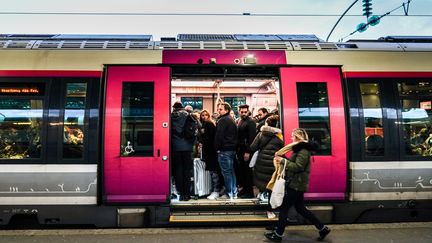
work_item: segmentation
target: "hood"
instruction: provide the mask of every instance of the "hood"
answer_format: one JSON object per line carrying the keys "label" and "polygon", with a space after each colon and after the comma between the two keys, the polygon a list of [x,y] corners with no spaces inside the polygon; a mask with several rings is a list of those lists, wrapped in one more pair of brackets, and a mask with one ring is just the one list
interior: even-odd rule
{"label": "hood", "polygon": [[278,128],[265,125],[263,126],[262,126],[260,130],[263,132],[269,132],[274,134],[278,133],[282,133],[281,129]]}
{"label": "hood", "polygon": [[303,149],[305,149],[309,151],[313,151],[314,150],[312,145],[310,143],[306,142],[299,142],[298,144],[294,145],[292,149],[294,153],[296,153]]}

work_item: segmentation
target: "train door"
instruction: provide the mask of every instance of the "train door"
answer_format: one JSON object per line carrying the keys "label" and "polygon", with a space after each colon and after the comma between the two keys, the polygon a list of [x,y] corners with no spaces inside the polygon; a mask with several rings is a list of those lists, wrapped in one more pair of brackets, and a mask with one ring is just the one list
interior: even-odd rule
{"label": "train door", "polygon": [[344,107],[341,76],[339,67],[288,67],[280,69],[283,115],[284,118],[283,123],[285,143],[290,142],[291,132],[296,127],[304,128],[308,132],[310,141],[315,144],[318,149],[312,160],[311,175],[309,190],[304,196],[310,200],[342,200],[345,198],[346,184],[346,157],[347,153],[346,148],[346,133]]}
{"label": "train door", "polygon": [[104,181],[104,200],[109,203],[125,203],[166,202],[169,194],[169,133],[170,71],[168,67],[111,66],[107,68],[104,127],[103,177]]}

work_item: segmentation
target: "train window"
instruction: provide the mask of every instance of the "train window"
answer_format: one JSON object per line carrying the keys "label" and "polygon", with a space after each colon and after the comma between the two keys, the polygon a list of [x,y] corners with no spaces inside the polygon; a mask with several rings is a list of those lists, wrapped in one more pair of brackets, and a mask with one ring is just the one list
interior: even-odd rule
{"label": "train window", "polygon": [[311,143],[315,143],[318,147],[317,155],[331,155],[330,125],[328,100],[327,83],[301,83],[301,82],[297,84],[298,107],[299,119],[299,124],[300,128],[304,128],[308,132]]}
{"label": "train window", "polygon": [[364,135],[365,143],[364,150],[367,156],[384,156],[384,141],[383,122],[383,118],[381,102],[380,97],[380,86],[376,83],[361,83],[360,85],[361,99],[363,111]]}
{"label": "train window", "polygon": [[419,81],[417,82],[404,82],[398,83],[398,87],[402,111],[401,110],[402,118],[402,122],[403,136],[405,148],[404,151],[407,156],[432,156],[432,87],[431,82]]}
{"label": "train window", "polygon": [[122,90],[122,116],[121,139],[121,156],[153,156],[153,129],[154,107],[154,83],[146,82],[147,83],[124,82]]}
{"label": "train window", "polygon": [[84,151],[84,143],[85,131],[84,127],[85,113],[86,103],[87,83],[68,83],[66,89],[66,99],[64,112],[63,133],[63,158],[82,158]]}
{"label": "train window", "polygon": [[16,159],[37,158],[41,158],[41,136],[43,112],[43,101],[40,99],[22,97],[10,99],[11,98],[0,99],[0,159]]}
{"label": "train window", "polygon": [[181,97],[181,103],[185,106],[189,105],[193,107],[194,110],[202,110],[203,108],[203,98],[201,97]]}
{"label": "train window", "polygon": [[234,112],[236,117],[238,117],[238,106],[242,104],[246,104],[246,97],[224,97],[224,102],[229,103],[232,108],[232,109]]}

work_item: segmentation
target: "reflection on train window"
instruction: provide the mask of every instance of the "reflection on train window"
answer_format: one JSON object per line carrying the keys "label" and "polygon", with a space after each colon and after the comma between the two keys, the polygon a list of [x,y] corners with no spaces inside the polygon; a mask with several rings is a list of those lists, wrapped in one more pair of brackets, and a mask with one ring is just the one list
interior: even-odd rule
{"label": "reflection on train window", "polygon": [[432,156],[432,112],[431,108],[432,104],[432,87],[431,82],[421,81],[415,82],[403,82],[398,84],[399,93],[402,107],[402,120],[405,148],[406,155],[417,156]]}
{"label": "reflection on train window", "polygon": [[37,158],[41,158],[41,135],[43,111],[43,100],[19,98],[9,99],[5,99],[0,99],[0,159],[14,159]]}
{"label": "reflection on train window", "polygon": [[193,106],[191,107],[195,110],[202,110],[203,108],[203,98],[201,97],[181,97],[181,103],[182,103],[184,107],[188,105]]}
{"label": "reflection on train window", "polygon": [[85,113],[86,103],[87,83],[68,83],[66,90],[66,98],[64,114],[63,139],[63,158],[82,158],[84,151],[84,127]]}
{"label": "reflection on train window", "polygon": [[154,83],[132,83],[124,82],[122,90],[122,115],[121,138],[121,156],[153,156],[153,128],[154,106]]}
{"label": "reflection on train window", "polygon": [[238,111],[238,106],[244,104],[246,104],[246,97],[224,97],[224,102],[229,103],[232,108],[232,109],[234,112],[236,117],[238,117],[239,116]]}
{"label": "reflection on train window", "polygon": [[310,142],[318,147],[316,155],[331,155],[331,149],[330,126],[327,83],[297,83],[298,108],[299,120],[299,124],[300,128],[304,128],[308,133]]}
{"label": "reflection on train window", "polygon": [[361,98],[363,111],[363,115],[365,143],[365,154],[368,156],[384,156],[384,139],[383,122],[382,108],[380,98],[380,86],[376,83],[361,83],[360,86]]}

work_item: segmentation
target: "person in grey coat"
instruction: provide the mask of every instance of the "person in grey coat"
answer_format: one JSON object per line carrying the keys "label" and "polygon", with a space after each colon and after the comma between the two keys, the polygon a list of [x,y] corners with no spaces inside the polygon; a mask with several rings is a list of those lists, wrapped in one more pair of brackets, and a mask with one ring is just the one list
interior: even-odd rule
{"label": "person in grey coat", "polygon": [[190,186],[191,181],[190,179],[193,166],[192,154],[194,141],[188,140],[184,138],[183,133],[184,126],[189,113],[185,110],[180,102],[175,102],[173,106],[173,111],[171,115],[171,140],[172,154],[171,158],[173,159],[173,168],[172,173],[174,177],[177,191],[179,193],[181,201],[188,201],[190,198]]}

